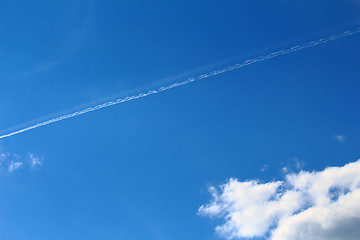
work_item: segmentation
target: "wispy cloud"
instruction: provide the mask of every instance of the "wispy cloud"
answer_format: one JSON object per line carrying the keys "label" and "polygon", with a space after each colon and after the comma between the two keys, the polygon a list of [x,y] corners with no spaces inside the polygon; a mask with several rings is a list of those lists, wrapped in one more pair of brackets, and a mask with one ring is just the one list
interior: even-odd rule
{"label": "wispy cloud", "polygon": [[236,238],[245,239],[259,237],[264,237],[270,240],[301,240],[305,239],[328,240],[358,240],[360,235],[360,160],[341,167],[330,167],[318,172],[312,172],[302,171],[298,173],[286,175],[285,180],[262,183],[257,180],[241,181],[232,178],[225,184],[218,187],[212,187],[208,190],[212,193],[212,199],[210,203],[200,207],[199,213],[206,216],[218,217],[224,219],[224,224],[217,226],[216,231],[225,238],[232,239]]}
{"label": "wispy cloud", "polygon": [[22,77],[28,77],[37,73],[48,71],[52,70],[54,68],[60,64],[66,58],[64,57],[58,59],[53,61],[49,61],[41,64],[32,69],[21,74]]}
{"label": "wispy cloud", "polygon": [[23,164],[23,162],[18,161],[14,162],[16,161],[10,161],[8,168],[8,172],[12,172],[20,168]]}
{"label": "wispy cloud", "polygon": [[83,114],[101,109],[107,107],[119,104],[141,98],[160,93],[167,90],[181,86],[186,85],[192,82],[204,79],[221,74],[238,69],[245,67],[252,64],[268,60],[279,56],[284,55],[304,49],[315,46],[356,34],[360,32],[360,28],[353,31],[347,31],[341,34],[335,35],[315,41],[300,45],[295,46],[288,49],[282,50],[275,52],[269,54],[265,56],[260,56],[256,58],[247,60],[242,63],[240,63],[207,73],[201,75],[197,77],[190,78],[181,82],[177,82],[173,84],[166,86],[161,87],[158,89],[154,89],[147,92],[143,92],[137,95],[125,97],[125,98],[107,102],[79,111],[64,115],[42,122],[36,124],[16,131],[11,132],[7,134],[0,135],[0,139],[5,138],[28,131],[33,129],[51,124],[60,121],[78,116]]}
{"label": "wispy cloud", "polygon": [[25,167],[33,169],[34,168],[42,165],[44,158],[34,153],[28,153],[27,156],[22,156],[18,154],[14,154],[6,152],[0,148],[0,172],[1,172],[5,171],[10,173],[14,172],[18,170],[22,167]]}
{"label": "wispy cloud", "polygon": [[[23,77],[28,77],[36,74],[52,70],[61,64],[72,54],[76,51],[86,37],[87,33],[91,27],[93,17],[94,9],[94,1],[93,0],[85,2],[77,1],[71,5],[67,14],[68,17],[81,15],[81,13],[84,9],[86,11],[81,22],[80,26],[72,26],[68,28],[76,28],[76,31],[74,31],[67,37],[67,41],[62,44],[65,45],[61,48],[64,48],[63,52],[60,56],[52,58],[53,60],[44,61],[31,69],[19,75]],[[73,25],[75,21],[71,21]]]}
{"label": "wispy cloud", "polygon": [[281,171],[283,172],[281,173],[287,174],[291,172],[297,172],[301,171],[304,167],[305,166],[305,162],[301,160],[296,157],[291,157],[286,165],[287,166],[282,167]]}
{"label": "wispy cloud", "polygon": [[32,168],[37,166],[41,166],[43,162],[43,157],[39,157],[39,156],[33,153],[28,153],[28,155],[30,159],[30,163]]}
{"label": "wispy cloud", "polygon": [[262,172],[264,172],[268,170],[269,166],[266,164],[267,165],[262,166],[260,170]]}
{"label": "wispy cloud", "polygon": [[346,137],[345,135],[336,135],[335,138],[338,142],[344,142],[344,141]]}

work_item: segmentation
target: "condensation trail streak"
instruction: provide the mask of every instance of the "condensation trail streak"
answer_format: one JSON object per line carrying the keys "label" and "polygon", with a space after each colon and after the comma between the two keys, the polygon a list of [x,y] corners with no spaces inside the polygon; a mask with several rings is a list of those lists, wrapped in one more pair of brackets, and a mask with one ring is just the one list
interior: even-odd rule
{"label": "condensation trail streak", "polygon": [[146,97],[151,95],[160,93],[167,90],[177,87],[185,85],[192,82],[210,77],[244,67],[254,63],[264,61],[278,56],[283,55],[303,49],[311,47],[331,41],[355,34],[360,32],[360,28],[353,31],[347,31],[341,34],[330,36],[330,37],[307,43],[302,45],[298,45],[288,49],[272,53],[265,56],[261,56],[256,58],[247,60],[240,64],[236,64],[228,67],[205,74],[203,74],[197,77],[190,78],[184,81],[175,83],[171,85],[162,87],[158,89],[151,90],[145,93],[141,93],[137,95],[120,99],[115,100],[117,101],[111,101],[88,108],[83,110],[68,114],[64,115],[42,122],[36,124],[7,134],[1,135],[0,138],[1,139],[5,138],[28,131],[37,128],[54,123],[60,121],[71,118],[90,112],[114,105],[134,100],[140,98]]}

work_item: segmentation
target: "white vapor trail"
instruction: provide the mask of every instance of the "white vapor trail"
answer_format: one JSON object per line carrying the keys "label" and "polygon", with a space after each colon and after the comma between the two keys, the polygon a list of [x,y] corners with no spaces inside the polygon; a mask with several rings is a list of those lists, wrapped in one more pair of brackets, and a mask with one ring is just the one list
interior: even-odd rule
{"label": "white vapor trail", "polygon": [[263,61],[282,55],[301,50],[302,49],[311,47],[331,41],[349,36],[360,32],[360,28],[353,31],[347,31],[341,34],[330,36],[330,37],[307,43],[302,45],[298,45],[285,50],[280,51],[271,53],[265,56],[261,56],[256,58],[247,60],[240,64],[236,64],[228,67],[195,77],[190,78],[184,81],[175,83],[168,86],[163,86],[158,89],[154,89],[147,92],[138,94],[138,95],[126,97],[122,99],[118,99],[115,101],[111,101],[101,104],[79,111],[64,115],[45,121],[36,124],[22,129],[5,134],[0,136],[0,139],[6,138],[21,133],[37,128],[54,123],[60,121],[71,118],[90,112],[98,110],[103,108],[122,103],[149,96],[155,94],[196,81],[210,77],[244,67],[254,63]]}

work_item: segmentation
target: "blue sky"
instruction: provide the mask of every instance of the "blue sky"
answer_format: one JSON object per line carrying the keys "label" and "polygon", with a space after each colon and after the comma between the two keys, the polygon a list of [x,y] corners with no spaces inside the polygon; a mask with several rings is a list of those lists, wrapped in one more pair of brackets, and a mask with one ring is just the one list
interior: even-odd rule
{"label": "blue sky", "polygon": [[[359,97],[360,34],[353,35],[201,80],[154,95],[99,110],[6,138],[0,140],[0,239],[24,239],[225,239],[215,228],[227,221],[220,215],[207,218],[198,209],[214,202],[208,187],[230,184],[229,179],[234,177],[240,182],[256,179],[261,183],[283,180],[288,172],[309,171],[321,172],[328,166],[343,166],[360,158]],[[283,1],[228,1],[61,1],[57,2],[1,1],[0,7],[0,128],[3,134],[55,117],[114,99],[133,95],[239,63],[246,60],[358,28],[360,24],[360,2],[355,0]],[[270,236],[264,235],[255,239],[264,239]]]}

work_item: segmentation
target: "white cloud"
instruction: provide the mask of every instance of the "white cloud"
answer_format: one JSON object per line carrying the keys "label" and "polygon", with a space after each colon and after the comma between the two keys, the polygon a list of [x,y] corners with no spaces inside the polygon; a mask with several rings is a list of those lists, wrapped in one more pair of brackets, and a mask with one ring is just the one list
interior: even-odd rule
{"label": "white cloud", "polygon": [[300,213],[287,218],[282,219],[272,234],[272,240],[283,240],[287,239],[298,240],[308,239],[317,240],[359,240],[360,234],[360,191],[359,189],[345,195],[340,196],[339,199],[331,204],[312,207]]}
{"label": "white cloud", "polygon": [[227,238],[242,238],[265,237],[272,240],[298,240],[302,239],[323,240],[358,240],[360,235],[360,159],[356,162],[350,163],[342,167],[330,167],[318,172],[310,172],[304,171],[286,175],[285,180],[263,183],[254,180],[241,182],[236,179],[231,179],[225,184],[217,188],[211,186],[212,199],[209,204],[201,206],[199,210],[200,214],[224,219],[224,223],[216,227],[216,231],[221,235]]}

